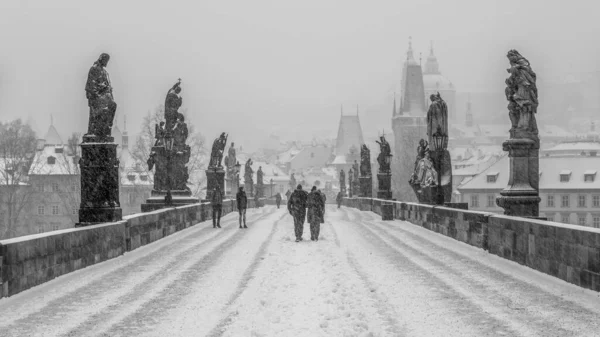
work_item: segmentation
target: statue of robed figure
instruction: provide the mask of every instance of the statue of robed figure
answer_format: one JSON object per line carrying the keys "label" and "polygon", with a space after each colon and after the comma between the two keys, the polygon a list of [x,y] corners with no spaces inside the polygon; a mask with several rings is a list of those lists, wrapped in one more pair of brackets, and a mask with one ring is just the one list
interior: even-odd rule
{"label": "statue of robed figure", "polygon": [[360,172],[360,176],[364,177],[371,176],[371,170],[370,153],[370,149],[365,145],[367,144],[363,144],[361,148],[361,155]]}
{"label": "statue of robed figure", "polygon": [[446,104],[439,93],[435,95],[430,95],[431,104],[428,110],[427,115],[427,130],[428,140],[429,144],[434,144],[434,136],[436,133],[442,136],[448,137],[448,109]]}
{"label": "statue of robed figure", "polygon": [[535,115],[537,113],[538,101],[538,92],[536,84],[536,75],[527,59],[522,56],[517,50],[510,50],[507,54],[510,64],[510,68],[506,70],[510,75],[505,82],[507,86],[505,90],[506,97],[509,102],[508,107],[511,124],[511,137],[515,137],[515,131],[521,138],[529,138],[537,140],[538,130]]}
{"label": "statue of robed figure", "polygon": [[93,64],[89,71],[85,89],[89,108],[90,108],[88,130],[85,136],[89,137],[93,136],[98,137],[97,141],[103,141],[103,138],[111,137],[111,131],[117,107],[113,97],[111,84],[109,75],[105,68],[109,62],[110,56],[104,53],[99,56],[97,61]]}
{"label": "statue of robed figure", "polygon": [[222,168],[222,164],[221,164],[228,136],[223,132],[220,137],[215,139],[212,146],[211,156],[210,159],[209,168]]}
{"label": "statue of robed figure", "polygon": [[391,149],[389,144],[385,138],[386,137],[382,135],[381,137],[380,135],[380,141],[376,141],[376,143],[378,143],[380,147],[380,152],[377,158],[377,159],[379,166],[379,172],[382,173],[390,173],[391,171],[390,163],[388,163],[386,158],[391,156]]}

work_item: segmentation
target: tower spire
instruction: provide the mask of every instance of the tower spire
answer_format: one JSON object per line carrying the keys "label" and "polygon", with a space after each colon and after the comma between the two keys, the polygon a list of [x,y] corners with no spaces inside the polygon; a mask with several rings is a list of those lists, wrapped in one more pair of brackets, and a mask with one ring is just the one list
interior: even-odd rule
{"label": "tower spire", "polygon": [[407,53],[407,60],[414,59],[413,51],[412,46],[412,36],[409,36],[409,47]]}
{"label": "tower spire", "polygon": [[393,104],[393,116],[397,115],[396,114],[396,101],[395,96],[396,98],[396,94],[394,91]]}
{"label": "tower spire", "polygon": [[127,131],[126,115],[126,114],[125,112],[124,115],[124,131]]}

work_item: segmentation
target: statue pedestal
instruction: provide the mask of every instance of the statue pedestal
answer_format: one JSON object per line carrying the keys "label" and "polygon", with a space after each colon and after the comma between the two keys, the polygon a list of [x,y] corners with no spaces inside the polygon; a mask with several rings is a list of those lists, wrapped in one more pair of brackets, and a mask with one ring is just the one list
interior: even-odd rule
{"label": "statue pedestal", "polygon": [[379,173],[378,175],[377,173],[378,183],[378,187],[377,198],[380,199],[392,199],[391,184],[391,173]]}
{"label": "statue pedestal", "polygon": [[102,139],[92,136],[85,135],[81,147],[82,156],[79,162],[81,177],[81,202],[79,212],[79,222],[74,226],[78,227],[103,223],[113,222],[122,220],[122,212],[119,201],[119,162],[117,158],[117,145],[112,137],[103,137]]}
{"label": "statue pedestal", "polygon": [[246,191],[247,196],[254,196],[255,191],[254,190],[254,186],[253,182],[245,182],[244,187],[245,193]]}
{"label": "statue pedestal", "polygon": [[509,179],[508,186],[500,192],[501,196],[496,199],[496,203],[505,210],[504,214],[514,216],[531,217],[535,218],[539,217],[539,204],[540,200],[539,193],[539,144],[535,140],[524,138],[519,139],[509,139],[503,143],[503,150],[509,152],[510,163],[509,164]]}
{"label": "statue pedestal", "polygon": [[390,202],[383,202],[381,206],[381,210],[382,220],[385,221],[389,221],[394,220],[394,205]]}
{"label": "statue pedestal", "polygon": [[360,196],[369,198],[372,197],[372,176],[367,176],[365,177],[359,177],[360,191]]}
{"label": "statue pedestal", "polygon": [[212,195],[214,190],[217,185],[219,186],[221,191],[224,193],[225,189],[224,182],[225,184],[225,172],[222,167],[210,167],[206,170],[207,182],[207,188],[206,199],[203,201],[212,201]]}
{"label": "statue pedestal", "polygon": [[265,185],[264,184],[258,185],[257,183],[256,188],[256,193],[260,199],[264,197],[264,189]]}

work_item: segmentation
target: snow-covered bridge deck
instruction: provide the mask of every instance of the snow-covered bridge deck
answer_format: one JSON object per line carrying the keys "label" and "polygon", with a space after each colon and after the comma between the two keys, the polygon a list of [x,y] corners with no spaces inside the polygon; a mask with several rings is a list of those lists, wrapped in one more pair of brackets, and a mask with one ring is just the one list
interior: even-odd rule
{"label": "snow-covered bridge deck", "polygon": [[249,229],[238,230],[236,213],[228,214],[222,221],[223,229],[213,229],[209,222],[192,227],[121,256],[63,276],[0,301],[0,336],[498,336],[598,336],[600,329],[600,294],[568,283],[403,221],[382,222],[377,214],[348,208],[328,207],[319,242],[311,242],[307,223],[303,242],[294,243],[292,219],[285,210],[268,207],[248,210]]}

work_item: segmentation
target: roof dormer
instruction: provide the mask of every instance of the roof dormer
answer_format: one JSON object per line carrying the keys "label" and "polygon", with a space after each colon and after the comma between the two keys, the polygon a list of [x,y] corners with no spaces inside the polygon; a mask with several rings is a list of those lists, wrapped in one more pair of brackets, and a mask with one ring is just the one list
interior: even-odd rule
{"label": "roof dormer", "polygon": [[560,182],[569,182],[572,171],[570,170],[562,170],[560,173]]}
{"label": "roof dormer", "polygon": [[52,156],[49,156],[47,159],[47,163],[51,165],[55,164],[56,160],[56,158]]}
{"label": "roof dormer", "polygon": [[596,172],[598,171],[594,170],[586,170],[584,173],[584,182],[594,182],[595,180]]}
{"label": "roof dormer", "polygon": [[487,173],[486,178],[487,183],[495,183],[499,174],[499,172],[493,171],[495,172],[491,172]]}

